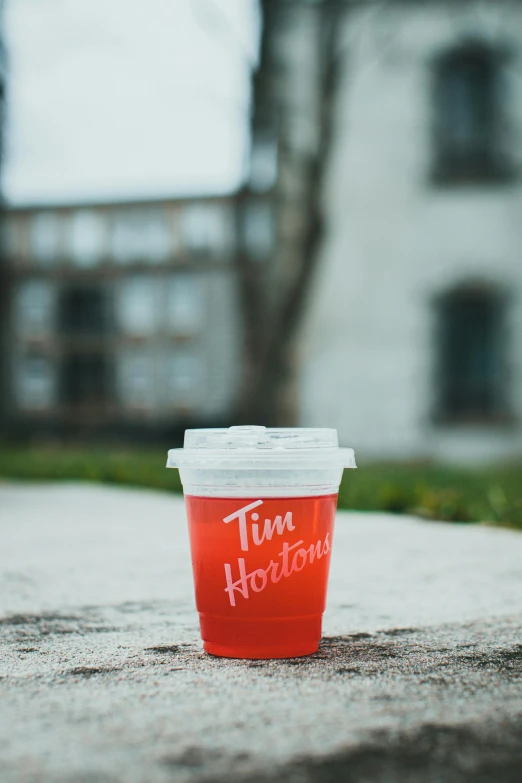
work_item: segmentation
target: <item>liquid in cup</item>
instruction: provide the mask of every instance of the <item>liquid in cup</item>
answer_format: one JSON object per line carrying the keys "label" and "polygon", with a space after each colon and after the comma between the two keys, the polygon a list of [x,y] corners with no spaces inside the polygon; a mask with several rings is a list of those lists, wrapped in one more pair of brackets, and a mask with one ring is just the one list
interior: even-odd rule
{"label": "liquid in cup", "polygon": [[[343,466],[355,467],[352,450],[338,449],[336,432],[331,430],[281,429],[268,430],[260,427],[239,427],[228,430],[187,431],[184,449],[169,451],[169,463],[179,465],[184,488],[189,527],[196,600],[204,649],[214,655],[243,658],[274,658],[299,656],[314,653],[318,647],[325,604],[338,488]],[[198,439],[208,445],[192,446]],[[316,449],[316,462],[310,467]]]}

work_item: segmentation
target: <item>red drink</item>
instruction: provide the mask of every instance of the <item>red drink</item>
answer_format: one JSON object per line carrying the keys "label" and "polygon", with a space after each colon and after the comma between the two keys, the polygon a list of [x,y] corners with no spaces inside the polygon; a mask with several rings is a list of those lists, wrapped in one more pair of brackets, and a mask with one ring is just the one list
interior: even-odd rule
{"label": "red drink", "polygon": [[214,655],[245,658],[278,658],[306,655],[317,651],[325,604],[337,494],[344,467],[355,468],[354,450],[339,447],[336,430],[326,428],[270,428],[248,425],[225,428],[185,430],[184,448],[169,449],[167,467],[179,468],[188,515],[196,598],[204,649]]}
{"label": "red drink", "polygon": [[223,498],[186,495],[197,607],[205,650],[216,655],[243,658],[267,658],[300,656],[316,652],[321,634],[321,625],[325,604],[337,494],[301,497]]}

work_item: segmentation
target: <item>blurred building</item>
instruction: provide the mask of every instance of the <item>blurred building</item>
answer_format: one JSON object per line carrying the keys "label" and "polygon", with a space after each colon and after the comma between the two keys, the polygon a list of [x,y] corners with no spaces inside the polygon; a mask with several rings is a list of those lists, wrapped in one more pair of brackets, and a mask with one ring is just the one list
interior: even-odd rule
{"label": "blurred building", "polygon": [[[412,2],[341,4],[339,51],[341,66],[335,93],[333,140],[325,187],[326,234],[298,349],[297,417],[303,426],[337,426],[342,441],[375,458],[423,458],[491,459],[522,455],[522,4],[504,0],[485,2]],[[321,2],[286,4],[287,23],[276,28],[273,78],[286,135],[280,168],[294,184],[318,144],[313,125],[324,81],[314,64]]]}
{"label": "blurred building", "polygon": [[[282,292],[291,291],[310,240],[312,193],[320,192],[325,228],[298,338],[294,341],[282,423],[337,427],[342,442],[373,458],[499,459],[522,454],[522,3],[505,0],[390,0],[386,3],[315,0],[278,0],[266,3],[271,25],[255,87],[250,181],[237,197],[9,209],[6,216],[4,251],[9,307],[5,412],[12,430],[66,432],[143,430],[150,432],[192,424],[230,423],[245,363],[249,310],[265,310],[265,325],[274,319]],[[324,8],[339,9],[335,57],[325,68]],[[331,107],[331,139],[324,140],[324,114]],[[320,177],[316,162],[323,156],[326,166]],[[259,289],[261,305],[251,299]]]}
{"label": "blurred building", "polygon": [[[9,270],[9,385],[6,409],[9,432],[62,434],[163,432],[191,424],[226,421],[234,401],[240,349],[240,334],[234,260],[240,243],[248,252],[251,236],[238,237],[234,197],[121,203],[9,208],[4,216],[4,267]],[[270,254],[273,239],[263,224],[263,207],[252,208],[254,254]]]}

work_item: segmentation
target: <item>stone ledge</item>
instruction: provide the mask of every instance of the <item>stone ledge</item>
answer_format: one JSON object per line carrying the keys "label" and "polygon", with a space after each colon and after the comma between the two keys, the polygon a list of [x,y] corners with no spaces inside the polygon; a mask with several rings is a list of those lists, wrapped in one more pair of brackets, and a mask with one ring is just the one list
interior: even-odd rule
{"label": "stone ledge", "polygon": [[164,494],[79,486],[5,487],[0,489],[0,505],[5,512],[0,527],[1,570],[0,661],[0,779],[5,783],[150,783],[201,781],[320,783],[339,780],[396,783],[516,782],[522,779],[522,752],[519,739],[522,726],[522,536],[508,531],[427,523],[379,515],[340,514],[337,525],[326,635],[316,656],[282,661],[243,661],[212,658],[202,652],[197,631],[182,503]]}

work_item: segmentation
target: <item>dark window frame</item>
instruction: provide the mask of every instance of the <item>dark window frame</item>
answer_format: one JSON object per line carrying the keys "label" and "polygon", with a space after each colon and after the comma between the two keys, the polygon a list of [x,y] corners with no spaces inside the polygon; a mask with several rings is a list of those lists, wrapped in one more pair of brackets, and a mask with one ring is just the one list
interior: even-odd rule
{"label": "dark window frame", "polygon": [[433,421],[439,424],[508,424],[515,421],[509,403],[508,333],[507,324],[508,294],[495,286],[478,284],[464,284],[451,289],[438,296],[435,301],[436,320],[435,343],[435,383],[436,395]]}
{"label": "dark window frame", "polygon": [[114,394],[114,379],[113,362],[107,352],[102,350],[73,350],[65,353],[61,361],[59,379],[59,395],[61,403],[65,409],[97,409],[104,408],[113,402]]}
{"label": "dark window frame", "polygon": [[[431,176],[432,183],[440,186],[484,184],[500,184],[512,181],[515,177],[515,169],[506,152],[507,125],[503,92],[503,69],[509,54],[506,49],[491,46],[479,41],[463,41],[437,57],[433,65],[432,80],[432,144],[433,154]],[[459,112],[460,116],[460,139],[458,128]]]}
{"label": "dark window frame", "polygon": [[112,315],[110,309],[110,300],[109,293],[103,285],[88,283],[65,284],[59,292],[58,305],[58,331],[61,336],[67,338],[104,338],[110,336],[113,330]]}

